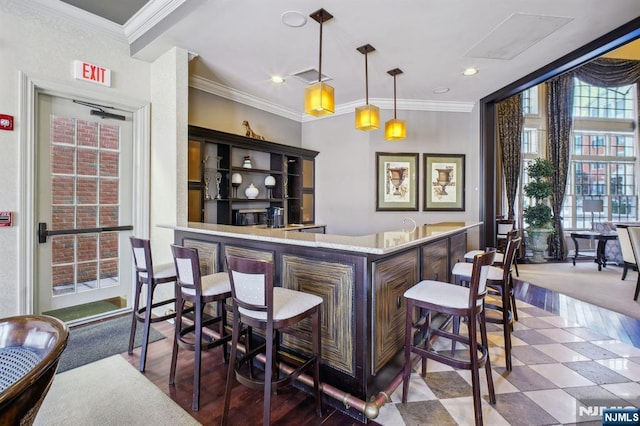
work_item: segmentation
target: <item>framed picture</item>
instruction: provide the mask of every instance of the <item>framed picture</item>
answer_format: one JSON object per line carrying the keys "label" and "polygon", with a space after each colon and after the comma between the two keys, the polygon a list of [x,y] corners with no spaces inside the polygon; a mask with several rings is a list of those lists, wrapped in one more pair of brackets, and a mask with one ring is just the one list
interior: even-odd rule
{"label": "framed picture", "polygon": [[376,180],[377,184],[376,201],[376,211],[418,211],[418,202],[419,153],[386,153],[376,152]]}
{"label": "framed picture", "polygon": [[424,154],[425,179],[424,186],[424,211],[465,211],[465,154]]}

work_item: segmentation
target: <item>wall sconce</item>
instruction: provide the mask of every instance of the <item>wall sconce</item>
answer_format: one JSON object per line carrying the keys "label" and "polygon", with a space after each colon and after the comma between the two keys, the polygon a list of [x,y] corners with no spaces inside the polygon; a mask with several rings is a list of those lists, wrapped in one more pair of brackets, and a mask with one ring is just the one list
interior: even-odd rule
{"label": "wall sconce", "polygon": [[310,15],[310,17],[317,21],[320,25],[319,63],[318,76],[318,82],[305,88],[305,112],[314,116],[322,116],[334,113],[335,109],[334,92],[334,88],[326,83],[322,82],[322,74],[321,70],[322,64],[322,45],[323,23],[333,18],[333,15],[322,8]]}
{"label": "wall sconce", "polygon": [[396,112],[396,76],[403,73],[402,69],[396,68],[388,71],[389,75],[393,76],[394,82],[394,118],[390,120],[385,123],[385,139],[392,141],[398,141],[404,139],[406,136],[406,124],[405,120],[401,120],[397,119]]}
{"label": "wall sconce", "polygon": [[365,59],[365,73],[366,105],[356,108],[355,115],[355,125],[356,129],[366,131],[379,129],[379,108],[374,105],[370,105],[368,101],[368,67],[367,54],[376,50],[370,43],[357,48],[358,51],[364,55]]}

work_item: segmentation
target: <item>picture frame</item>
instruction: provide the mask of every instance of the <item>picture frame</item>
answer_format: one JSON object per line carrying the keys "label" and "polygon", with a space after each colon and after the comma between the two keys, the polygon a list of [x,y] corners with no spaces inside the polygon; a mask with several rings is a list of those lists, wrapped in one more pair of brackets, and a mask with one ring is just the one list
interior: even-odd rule
{"label": "picture frame", "polygon": [[425,153],[424,156],[424,204],[423,211],[465,211],[465,154],[433,154]]}
{"label": "picture frame", "polygon": [[418,199],[419,195],[418,185],[419,169],[419,153],[402,153],[376,152],[376,211],[419,211],[419,205]]}

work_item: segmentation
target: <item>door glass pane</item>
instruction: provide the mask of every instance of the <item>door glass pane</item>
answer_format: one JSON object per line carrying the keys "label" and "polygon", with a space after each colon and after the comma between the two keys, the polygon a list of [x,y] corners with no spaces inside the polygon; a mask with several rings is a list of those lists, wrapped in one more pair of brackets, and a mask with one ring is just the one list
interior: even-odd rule
{"label": "door glass pane", "polygon": [[310,160],[303,160],[303,188],[308,189],[313,189],[314,185],[313,179],[314,175],[314,162]]}
{"label": "door glass pane", "polygon": [[306,193],[302,195],[302,222],[306,223],[309,222],[313,222],[314,218],[313,216],[314,208],[314,195]]}
{"label": "door glass pane", "polygon": [[[117,226],[119,222],[119,197],[120,127],[115,125],[52,115],[50,119],[52,215],[51,229],[56,230],[92,228],[104,226]],[[52,295],[57,296],[76,293],[118,285],[118,237],[113,233],[101,234],[89,233],[85,234],[52,236]]]}

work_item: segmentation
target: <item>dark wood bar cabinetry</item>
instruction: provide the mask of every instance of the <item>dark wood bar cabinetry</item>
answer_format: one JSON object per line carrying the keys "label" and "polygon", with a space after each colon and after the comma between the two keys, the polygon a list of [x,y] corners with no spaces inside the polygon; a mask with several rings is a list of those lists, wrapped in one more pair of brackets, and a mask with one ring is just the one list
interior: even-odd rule
{"label": "dark wood bar cabinetry", "polygon": [[[404,291],[422,279],[428,278],[448,280],[452,263],[463,257],[468,230],[476,228],[480,223],[459,223],[455,222],[421,226],[410,232],[399,231],[360,236],[344,236],[197,223],[190,223],[185,227],[174,227],[175,243],[200,247],[212,272],[222,270],[225,256],[231,254],[274,262],[276,283],[284,287],[307,292],[320,296],[323,300],[322,325],[322,381],[327,385],[363,402],[361,406],[350,404],[332,394],[325,397],[326,402],[364,422],[378,414],[371,400],[382,392],[387,392],[392,381],[401,371],[405,312]],[[306,341],[285,337],[281,348],[294,353],[307,353],[310,348]]]}
{"label": "dark wood bar cabinetry", "polygon": [[[203,222],[221,224],[234,224],[233,212],[239,210],[263,210],[269,207],[279,207],[284,209],[285,224],[309,224],[315,221],[315,158],[319,152],[296,147],[194,126],[189,126],[188,169],[188,217],[190,222]],[[254,199],[245,195],[245,191],[251,184],[257,189],[258,194]],[[266,177],[272,177],[273,187],[268,189],[265,181]],[[235,174],[242,182],[235,186],[232,178]]]}

